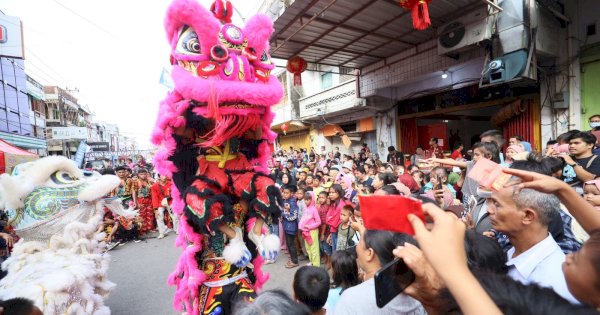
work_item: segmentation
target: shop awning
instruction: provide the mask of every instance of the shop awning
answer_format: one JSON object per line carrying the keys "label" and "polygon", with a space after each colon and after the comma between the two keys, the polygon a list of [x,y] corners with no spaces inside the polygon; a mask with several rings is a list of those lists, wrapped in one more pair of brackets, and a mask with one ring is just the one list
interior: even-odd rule
{"label": "shop awning", "polygon": [[14,146],[29,149],[47,149],[47,144],[46,140],[33,137],[15,134],[0,132],[0,140],[4,140]]}
{"label": "shop awning", "polygon": [[35,160],[39,158],[36,154],[23,150],[8,143],[0,139],[0,174],[5,173],[11,173],[13,168],[17,165],[22,163],[31,161]]}
{"label": "shop awning", "polygon": [[357,68],[362,68],[430,40],[436,37],[436,28],[472,10],[485,4],[486,0],[432,0],[429,4],[429,11],[432,24],[426,31],[413,30],[411,12],[403,9],[396,0],[295,0],[275,22],[275,32],[271,39],[271,55],[275,58],[287,59],[298,54],[310,63]]}

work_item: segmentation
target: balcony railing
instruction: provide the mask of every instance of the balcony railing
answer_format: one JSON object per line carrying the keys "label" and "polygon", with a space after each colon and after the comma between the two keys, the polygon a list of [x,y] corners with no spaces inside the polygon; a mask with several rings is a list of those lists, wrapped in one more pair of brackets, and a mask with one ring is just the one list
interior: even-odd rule
{"label": "balcony railing", "polygon": [[356,97],[356,80],[350,80],[333,87],[303,98],[299,100],[300,114],[300,119],[305,119],[321,115],[329,114],[360,106],[363,104],[363,100]]}

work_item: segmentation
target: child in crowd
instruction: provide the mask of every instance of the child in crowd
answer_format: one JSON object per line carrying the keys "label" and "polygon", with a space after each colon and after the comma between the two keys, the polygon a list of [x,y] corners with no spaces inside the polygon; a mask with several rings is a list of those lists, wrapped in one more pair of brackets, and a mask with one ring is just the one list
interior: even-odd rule
{"label": "child in crowd", "polygon": [[448,192],[452,195],[452,199],[456,197],[456,192],[453,186],[448,183],[448,175],[447,170],[443,167],[440,166],[433,168],[430,174],[430,182],[426,184],[424,192],[426,193],[431,190],[435,190],[438,184],[438,178],[441,178],[442,188]]}
{"label": "child in crowd", "polygon": [[315,206],[314,200],[312,192],[306,192],[304,196],[304,203],[307,205],[301,218],[299,224],[299,230],[301,231],[305,246],[311,265],[318,267],[320,266],[319,241],[319,228],[321,225],[321,220],[319,212]]}
{"label": "child in crowd", "polygon": [[303,266],[297,270],[294,276],[293,283],[294,298],[301,303],[308,307],[313,315],[325,315],[327,311],[323,308],[328,298],[328,294],[330,283],[330,278],[326,270],[322,268],[311,266]]}
{"label": "child in crowd", "polygon": [[291,259],[285,265],[286,268],[294,268],[298,266],[298,259],[297,250],[295,242],[296,236],[298,229],[298,208],[295,197],[292,195],[296,190],[295,186],[287,185],[283,187],[283,191],[282,195],[283,199],[282,220],[282,224],[285,236],[285,242]]}
{"label": "child in crowd", "polygon": [[519,144],[520,145],[510,145],[506,150],[506,155],[505,153],[506,158],[504,163],[500,164],[505,167],[509,167],[520,154],[521,156],[524,151],[525,153],[523,146]]}
{"label": "child in crowd", "polygon": [[354,238],[355,232],[350,225],[350,219],[354,214],[354,208],[350,205],[344,205],[340,214],[340,224],[338,230],[338,234],[336,248],[337,251],[345,250],[349,247],[352,247],[356,245]]}
{"label": "child in crowd", "polygon": [[345,192],[342,187],[342,186],[338,184],[334,184],[329,190],[330,208],[326,216],[326,222],[328,226],[330,232],[329,236],[327,240],[328,244],[331,245],[334,251],[337,247],[337,231],[340,224],[340,216],[341,210],[346,203],[344,198]]}
{"label": "child in crowd", "polygon": [[587,181],[584,186],[584,196],[583,194],[584,199],[598,210],[600,210],[600,180],[590,180],[592,181]]}
{"label": "child in crowd", "polygon": [[328,202],[328,193],[325,191],[321,191],[318,195],[317,201],[317,205],[316,205],[319,215],[321,221],[321,225],[319,229],[319,236],[320,250],[323,257],[325,257],[325,264],[328,265],[329,263],[329,258],[332,253],[332,249],[330,245],[326,241],[329,235],[329,230],[326,221],[327,214],[329,210],[330,206]]}
{"label": "child in crowd", "polygon": [[331,264],[332,270],[332,281],[333,279],[332,287],[329,291],[327,301],[324,308],[327,310],[327,314],[334,314],[336,305],[342,293],[349,288],[359,284],[358,267],[356,259],[351,254],[346,251],[336,251],[332,256],[332,260]]}
{"label": "child in crowd", "polygon": [[[307,205],[304,200],[304,196],[306,192],[305,187],[298,186],[296,191],[294,194],[298,207],[298,223],[302,217]],[[298,230],[296,240],[296,247],[298,250],[298,255],[300,260],[305,260],[307,256],[306,250],[302,236],[301,230]]]}

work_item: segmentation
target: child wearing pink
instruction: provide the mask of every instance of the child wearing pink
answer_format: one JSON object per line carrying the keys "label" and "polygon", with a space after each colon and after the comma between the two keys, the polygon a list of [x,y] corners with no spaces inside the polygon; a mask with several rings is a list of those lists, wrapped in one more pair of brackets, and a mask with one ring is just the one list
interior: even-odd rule
{"label": "child wearing pink", "polygon": [[319,231],[321,223],[320,215],[315,205],[313,194],[311,191],[305,193],[304,200],[306,207],[303,212],[303,214],[299,222],[299,229],[305,242],[305,246],[310,262],[313,266],[320,267]]}

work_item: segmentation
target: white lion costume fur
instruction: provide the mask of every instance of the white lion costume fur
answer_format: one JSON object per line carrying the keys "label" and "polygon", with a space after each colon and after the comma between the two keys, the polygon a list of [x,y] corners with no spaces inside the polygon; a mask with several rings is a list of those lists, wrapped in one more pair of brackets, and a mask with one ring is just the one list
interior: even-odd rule
{"label": "white lion costume fur", "polygon": [[90,314],[99,315],[110,314],[110,309],[102,302],[116,285],[107,279],[107,274],[110,256],[103,252],[105,233],[97,233],[103,218],[105,205],[118,214],[126,214],[118,200],[108,200],[102,198],[120,184],[119,179],[112,175],[101,176],[97,173],[85,175],[78,169],[73,161],[63,157],[48,157],[19,166],[17,175],[11,176],[4,174],[0,176],[0,208],[8,212],[10,221],[21,238],[14,246],[12,254],[2,265],[2,269],[8,272],[7,276],[0,281],[0,299],[4,300],[19,297],[31,299],[46,315],[59,314]]}

